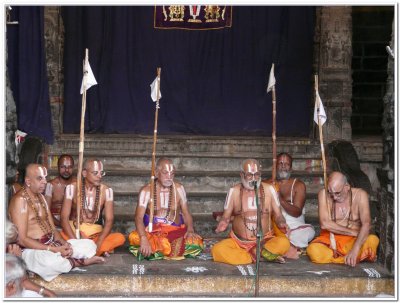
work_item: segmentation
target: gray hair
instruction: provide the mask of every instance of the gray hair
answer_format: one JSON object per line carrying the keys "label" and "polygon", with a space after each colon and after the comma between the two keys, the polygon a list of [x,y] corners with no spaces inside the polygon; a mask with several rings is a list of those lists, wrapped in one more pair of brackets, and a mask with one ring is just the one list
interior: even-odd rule
{"label": "gray hair", "polygon": [[6,219],[6,225],[5,229],[6,237],[6,242],[7,246],[9,244],[16,243],[18,238],[18,232],[17,228],[10,220]]}
{"label": "gray hair", "polygon": [[19,257],[12,254],[6,254],[5,263],[5,285],[6,285],[12,282],[15,282],[19,290],[22,291],[22,280],[26,275],[26,269],[27,271],[26,265],[23,259]]}

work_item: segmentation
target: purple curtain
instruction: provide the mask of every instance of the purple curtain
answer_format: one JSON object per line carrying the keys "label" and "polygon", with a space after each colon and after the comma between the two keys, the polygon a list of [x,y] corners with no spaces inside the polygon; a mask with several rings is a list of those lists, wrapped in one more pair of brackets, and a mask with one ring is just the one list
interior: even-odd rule
{"label": "purple curtain", "polygon": [[248,135],[271,135],[271,93],[267,94],[266,90],[271,64],[275,62],[275,70],[277,97],[277,134],[289,136],[308,136],[310,132],[312,88],[312,61],[315,7],[267,6],[234,6],[232,12],[232,27],[215,30],[154,29],[154,6],[102,7],[67,6],[62,9],[65,32],[64,70],[65,80],[64,131],[68,133],[79,133],[81,102],[80,88],[82,79],[82,64],[85,48],[89,48],[89,61],[98,84],[88,90],[85,131],[93,133],[126,133],[153,134],[155,104],[150,99],[150,83],[154,80],[157,67],[161,67],[161,93],[158,134]]}
{"label": "purple curtain", "polygon": [[46,64],[44,36],[44,7],[34,6],[12,6],[12,21],[19,21],[18,25],[7,25],[7,56],[8,54],[7,66],[13,94],[17,109],[18,129],[30,134],[42,138],[47,144],[53,144],[53,134],[51,122],[51,115]]}

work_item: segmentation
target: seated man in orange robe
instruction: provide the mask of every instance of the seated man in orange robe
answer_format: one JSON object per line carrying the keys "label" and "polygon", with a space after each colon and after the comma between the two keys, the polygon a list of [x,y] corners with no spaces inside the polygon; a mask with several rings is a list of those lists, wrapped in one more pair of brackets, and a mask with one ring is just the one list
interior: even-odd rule
{"label": "seated man in orange robe", "polygon": [[[66,186],[64,200],[61,211],[61,217],[62,235],[64,239],[76,239],[77,217],[77,203],[81,203],[80,214],[80,227],[79,227],[81,238],[90,238],[96,243],[97,247],[96,255],[103,255],[107,257],[116,248],[125,244],[125,237],[120,233],[110,233],[112,228],[114,219],[113,190],[100,182],[105,173],[102,162],[95,159],[88,159],[83,164],[82,177],[82,190],[81,201],[77,201],[77,186],[76,182]],[[102,224],[102,215],[104,215],[104,227]]]}
{"label": "seated man in orange robe", "polygon": [[373,262],[376,260],[376,253],[379,242],[378,236],[370,234],[371,221],[368,195],[362,188],[352,188],[348,182],[346,176],[339,172],[332,172],[329,177],[328,182],[328,197],[325,196],[325,189],[321,190],[318,195],[319,219],[321,227],[321,235],[313,240],[307,248],[307,253],[313,263],[343,263],[353,267],[362,260]]}
{"label": "seated man in orange robe", "polygon": [[229,190],[224,207],[224,212],[216,229],[217,233],[225,231],[230,223],[231,216],[233,215],[232,229],[230,233],[230,238],[222,240],[214,245],[211,251],[214,261],[235,265],[242,264],[249,264],[256,261],[256,252],[257,220],[258,215],[255,190],[255,184],[257,186],[261,210],[262,248],[261,255],[270,262],[276,260],[281,263],[286,262],[282,256],[290,249],[290,243],[287,237],[283,236],[275,236],[271,222],[271,214],[273,214],[278,227],[286,234],[288,227],[284,218],[276,203],[274,201],[276,194],[272,185],[261,183],[261,169],[257,160],[252,159],[248,159],[242,162],[241,183],[237,184]]}
{"label": "seated man in orange robe", "polygon": [[[129,236],[130,247],[129,248],[130,252],[141,260],[144,258],[149,260],[168,259],[183,259],[186,257],[193,257],[201,253],[203,249],[203,242],[201,237],[195,233],[193,226],[193,220],[189,210],[184,188],[181,184],[174,182],[175,169],[171,160],[164,158],[160,158],[156,165],[156,179],[154,183],[154,200],[150,199],[151,187],[149,183],[141,189],[139,193],[139,200],[136,207],[135,218],[136,231],[131,232]],[[154,214],[152,230],[149,233],[150,205],[149,201],[153,201],[154,205]]]}

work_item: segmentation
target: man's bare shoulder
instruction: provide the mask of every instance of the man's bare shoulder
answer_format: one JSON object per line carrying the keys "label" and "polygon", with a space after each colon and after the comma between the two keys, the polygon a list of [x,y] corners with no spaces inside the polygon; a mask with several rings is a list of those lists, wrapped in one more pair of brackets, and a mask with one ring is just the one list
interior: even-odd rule
{"label": "man's bare shoulder", "polygon": [[59,183],[58,177],[54,177],[56,178],[51,179],[48,181],[46,182],[49,183],[54,186],[55,185]]}
{"label": "man's bare shoulder", "polygon": [[23,191],[21,190],[20,190],[12,197],[9,203],[9,208],[10,210],[21,205],[26,202]]}
{"label": "man's bare shoulder", "polygon": [[139,191],[139,193],[144,192],[150,192],[150,184],[145,184],[147,185],[142,186]]}
{"label": "man's bare shoulder", "polygon": [[298,190],[304,190],[306,189],[306,185],[305,184],[302,180],[297,178],[295,180],[293,177],[292,181],[293,179],[295,189]]}
{"label": "man's bare shoulder", "polygon": [[184,187],[181,183],[177,182],[174,181],[174,184],[177,190],[178,189],[184,188]]}

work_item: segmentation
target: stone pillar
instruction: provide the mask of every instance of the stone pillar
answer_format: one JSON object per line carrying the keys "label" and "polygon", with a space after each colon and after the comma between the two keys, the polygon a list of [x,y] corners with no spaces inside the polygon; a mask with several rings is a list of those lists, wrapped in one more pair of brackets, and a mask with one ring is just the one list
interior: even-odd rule
{"label": "stone pillar", "polygon": [[[380,239],[378,255],[378,261],[390,271],[394,273],[394,185],[394,179],[395,175],[394,168],[394,126],[395,122],[394,117],[394,59],[389,53],[388,60],[388,73],[386,94],[383,100],[384,104],[384,109],[382,122],[383,134],[383,159],[382,168],[377,170],[377,173],[380,181],[381,187],[378,191],[378,200],[381,202],[378,204],[379,220],[378,235]],[[392,50],[394,46],[394,20],[392,26],[392,37],[390,45]]]}
{"label": "stone pillar", "polygon": [[318,48],[317,53],[318,57],[315,58],[315,64],[314,69],[318,73],[319,79],[319,91],[327,116],[327,121],[324,128],[324,137],[325,141],[329,142],[336,139],[351,140],[351,117],[352,107],[351,103],[352,91],[351,63],[352,53],[352,23],[351,14],[352,10],[350,6],[328,6],[317,8],[316,29],[315,36],[320,42],[315,44]]}
{"label": "stone pillar", "polygon": [[50,106],[51,106],[53,130],[56,138],[62,133],[63,101],[64,82],[62,69],[63,63],[64,32],[61,15],[61,6],[45,6],[44,13],[44,28],[46,56],[47,70],[49,85]]}

